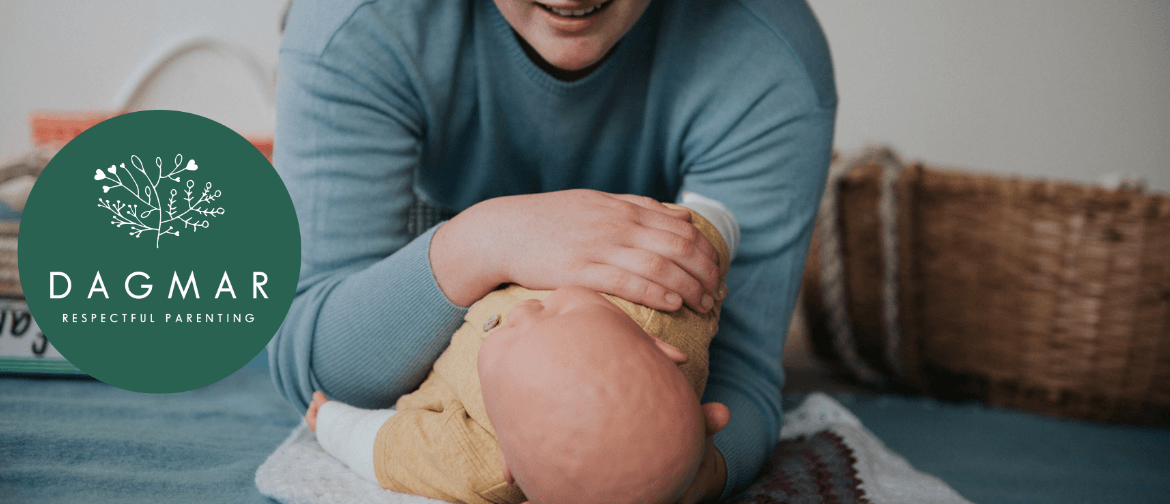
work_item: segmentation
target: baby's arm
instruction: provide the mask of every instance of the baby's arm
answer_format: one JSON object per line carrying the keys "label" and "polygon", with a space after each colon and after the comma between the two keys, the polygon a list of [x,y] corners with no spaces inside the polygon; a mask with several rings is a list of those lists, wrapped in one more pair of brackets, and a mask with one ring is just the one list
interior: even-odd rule
{"label": "baby's arm", "polygon": [[693,210],[703,216],[720,234],[729,250],[729,259],[734,260],[740,239],[740,230],[736,218],[727,207],[718,201],[687,190],[679,200],[677,204]]}
{"label": "baby's arm", "polygon": [[316,431],[318,441],[326,452],[338,459],[363,478],[377,484],[373,459],[375,441],[379,430],[388,419],[397,413],[395,409],[373,410],[360,409],[338,401],[330,401],[320,392],[314,392],[313,400],[306,414],[306,422],[311,429]]}

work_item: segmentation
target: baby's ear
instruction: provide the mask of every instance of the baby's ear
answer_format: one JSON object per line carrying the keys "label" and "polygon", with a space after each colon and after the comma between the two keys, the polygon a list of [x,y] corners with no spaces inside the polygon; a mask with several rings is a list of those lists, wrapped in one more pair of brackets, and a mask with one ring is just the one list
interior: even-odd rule
{"label": "baby's ear", "polygon": [[514,478],[507,463],[505,458],[501,452],[501,465],[504,478],[506,483],[511,485],[515,484]]}
{"label": "baby's ear", "polygon": [[647,331],[644,332],[653,340],[658,349],[674,362],[680,364],[687,362],[688,358],[687,355],[676,347],[666,342],[657,336]]}

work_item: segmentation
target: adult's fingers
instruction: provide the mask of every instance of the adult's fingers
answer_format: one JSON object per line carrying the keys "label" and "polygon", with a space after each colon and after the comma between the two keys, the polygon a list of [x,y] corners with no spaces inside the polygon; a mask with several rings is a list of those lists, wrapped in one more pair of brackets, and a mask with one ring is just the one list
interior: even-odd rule
{"label": "adult's fingers", "polygon": [[712,436],[720,431],[728,425],[730,421],[730,413],[729,408],[722,403],[716,402],[709,402],[702,405],[705,415],[705,423],[707,435]]}
{"label": "adult's fingers", "polygon": [[634,247],[624,247],[609,250],[597,257],[603,262],[638,276],[662,287],[666,290],[677,294],[694,310],[704,314],[712,304],[704,305],[704,295],[710,303],[711,297],[705,293],[703,285],[693,275],[665,256],[656,252]]}
{"label": "adult's fingers", "polygon": [[646,227],[667,231],[681,237],[695,246],[704,254],[714,261],[719,257],[714,247],[700,231],[689,221],[683,221],[652,212],[642,212],[636,222]]}
{"label": "adult's fingers", "polygon": [[579,275],[574,283],[582,286],[606,293],[658,310],[671,312],[680,309],[683,303],[682,297],[658,284],[636,274],[611,264],[601,263],[592,263],[580,269]]}
{"label": "adult's fingers", "polygon": [[649,197],[630,194],[620,194],[604,193],[609,196],[638,206],[642,208],[689,222],[691,216],[689,211],[685,209],[668,207],[662,203],[654,199]]}
{"label": "adult's fingers", "polygon": [[681,268],[691,277],[700,283],[701,287],[709,293],[716,293],[719,288],[719,267],[707,250],[712,250],[708,241],[699,234],[699,239],[709,247],[704,249],[688,238],[666,231],[650,228],[645,228],[628,234],[625,238],[626,246],[655,253],[669,260]]}

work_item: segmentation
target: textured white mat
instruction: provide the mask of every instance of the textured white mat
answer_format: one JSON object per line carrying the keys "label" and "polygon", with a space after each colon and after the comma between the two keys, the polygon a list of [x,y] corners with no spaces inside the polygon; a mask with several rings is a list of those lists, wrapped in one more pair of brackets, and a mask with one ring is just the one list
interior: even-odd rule
{"label": "textured white mat", "polygon": [[846,408],[838,402],[825,394],[814,393],[809,395],[801,406],[785,415],[785,421],[781,431],[781,440],[790,440],[803,436],[812,436],[825,430],[836,434],[852,452],[857,461],[853,465],[866,499],[873,503],[908,504],[971,504],[940,479],[924,472],[914,469],[907,460],[889,449],[874,435]]}
{"label": "textured white mat", "polygon": [[[781,437],[786,442],[801,442],[811,445],[815,440],[840,439],[855,460],[852,465],[856,480],[851,488],[861,490],[857,498],[850,498],[849,485],[835,498],[841,502],[967,504],[971,504],[938,478],[914,469],[904,458],[891,451],[861,424],[857,418],[838,402],[824,394],[814,393],[798,408],[786,414]],[[389,491],[359,477],[321,448],[313,432],[301,424],[257,470],[255,481],[261,493],[285,504],[329,504],[442,503],[431,499]],[[774,502],[819,502],[817,493],[825,496],[825,490],[807,489],[801,486],[800,465],[804,463],[793,450],[785,451],[783,441],[773,456],[769,467],[745,493],[733,498],[733,502],[756,502],[755,497],[766,495]],[[777,484],[778,479],[784,481],[786,494]],[[804,492],[799,496],[791,494],[793,487]],[[826,431],[836,436],[826,437]]]}
{"label": "textured white mat", "polygon": [[390,491],[360,477],[339,461],[324,451],[318,442],[315,433],[302,423],[291,434],[257,470],[255,481],[258,488],[262,494],[286,504],[368,504],[444,503],[433,499]]}

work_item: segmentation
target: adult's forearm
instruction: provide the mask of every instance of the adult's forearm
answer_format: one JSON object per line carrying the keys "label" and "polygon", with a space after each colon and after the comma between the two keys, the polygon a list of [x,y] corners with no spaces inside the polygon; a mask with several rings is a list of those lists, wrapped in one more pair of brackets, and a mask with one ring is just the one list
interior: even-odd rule
{"label": "adult's forearm", "polygon": [[416,388],[461,322],[466,309],[451,303],[436,285],[427,257],[433,228],[390,256],[365,268],[337,271],[302,280],[302,286],[282,327],[269,346],[271,371],[275,382],[286,398],[303,409],[307,407],[313,391],[320,390],[330,397],[358,407],[373,408],[390,406],[399,396]]}
{"label": "adult's forearm", "polygon": [[434,232],[429,257],[435,280],[442,293],[457,306],[469,306],[505,281],[499,274],[503,259],[495,252],[500,249],[499,243],[492,243],[492,237],[488,231],[491,226],[490,208],[499,205],[498,200],[488,200],[471,207]]}
{"label": "adult's forearm", "polygon": [[[777,130],[776,148],[752,151],[766,153],[717,170],[694,170],[686,184],[688,189],[726,202],[739,221],[742,234],[737,260],[732,263],[726,281],[730,293],[722,306],[719,332],[710,348],[710,374],[704,400],[722,402],[731,410],[731,423],[716,436],[716,445],[726,460],[728,479],[724,498],[750,484],[775,444],[782,421],[781,401],[783,345],[802,275],[809,240],[828,165],[833,117],[833,110],[817,110],[787,124],[793,131]],[[722,173],[722,178],[710,177],[715,173]]]}
{"label": "adult's forearm", "polygon": [[720,322],[720,332],[713,341],[710,350],[710,374],[703,401],[721,402],[729,408],[732,417],[729,425],[715,437],[715,441],[726,462],[728,479],[724,499],[751,482],[775,445],[782,422],[781,391],[783,384],[782,351],[801,277],[811,226],[812,212],[807,211],[774,230],[776,234],[789,234],[788,245],[772,256],[733,264],[727,279],[729,294],[723,305]]}
{"label": "adult's forearm", "polygon": [[731,414],[732,421],[726,429],[715,436],[715,445],[722,457],[725,482],[718,499],[726,499],[746,487],[756,476],[777,441],[780,423],[771,421],[772,414],[760,410],[760,404],[768,402],[748,398],[736,391],[713,390],[709,385],[707,398],[720,397],[720,401],[726,401]]}
{"label": "adult's forearm", "polygon": [[393,72],[394,65],[370,65],[364,58],[372,51],[385,49],[359,31],[343,30],[329,35],[318,32],[316,26],[302,25],[286,34],[282,43],[277,98],[278,118],[273,162],[290,192],[301,225],[302,263],[297,295],[283,325],[269,346],[271,374],[279,390],[295,405],[306,409],[313,391],[323,391],[331,398],[361,407],[384,407],[419,384],[462,317],[464,310],[450,303],[436,286],[427,257],[432,231],[412,240],[407,225],[411,207],[415,204],[414,175],[420,161],[423,115],[404,72]]}
{"label": "adult's forearm", "polygon": [[785,338],[801,277],[811,226],[812,212],[806,212],[774,229],[775,234],[789,234],[788,245],[772,256],[733,264],[726,281],[729,291],[721,312],[720,329],[710,348],[710,374],[703,401],[721,402],[729,408],[732,417],[729,425],[715,437],[715,441],[726,462],[728,481],[723,497],[727,498],[750,483],[775,446],[782,423],[781,390],[783,384],[782,355]]}
{"label": "adult's forearm", "polygon": [[767,271],[744,271],[740,269],[731,271],[727,280],[729,294],[723,305],[719,332],[710,349],[710,372],[703,402],[721,402],[730,410],[730,424],[715,436],[715,444],[724,458],[727,476],[723,497],[730,496],[750,483],[776,443],[782,418],[780,389],[783,381],[781,358],[784,338],[783,329],[787,327],[788,315],[767,304],[785,304],[786,296],[769,287],[786,281],[780,278],[771,278],[771,282],[753,283],[744,280],[769,276]]}

